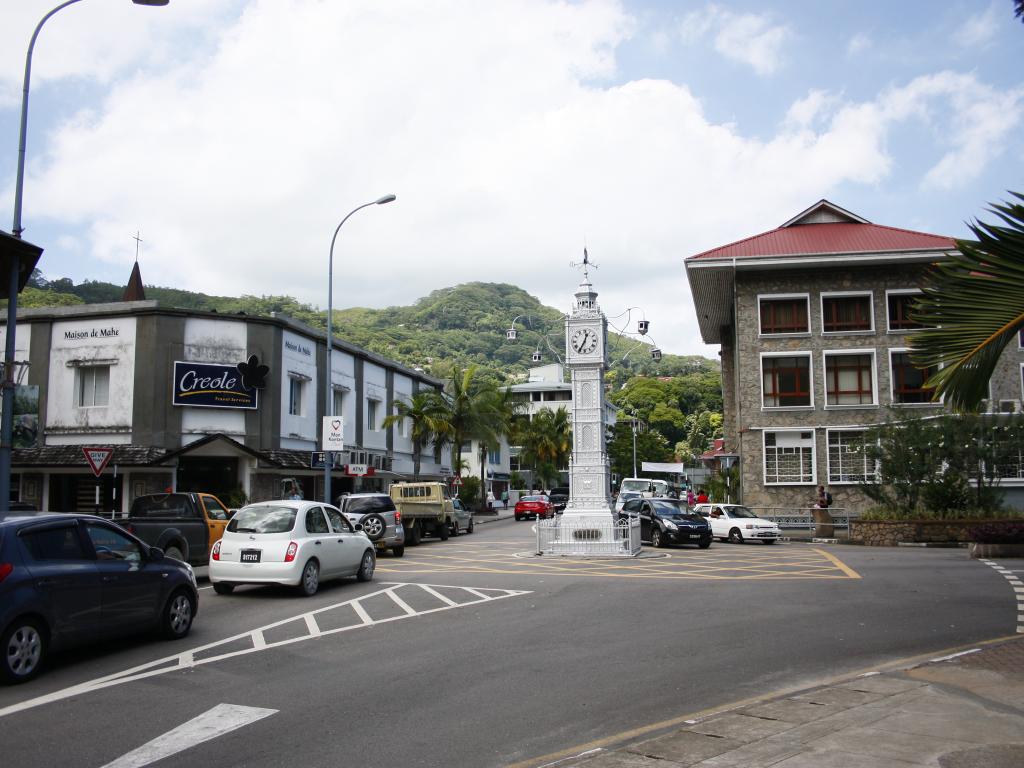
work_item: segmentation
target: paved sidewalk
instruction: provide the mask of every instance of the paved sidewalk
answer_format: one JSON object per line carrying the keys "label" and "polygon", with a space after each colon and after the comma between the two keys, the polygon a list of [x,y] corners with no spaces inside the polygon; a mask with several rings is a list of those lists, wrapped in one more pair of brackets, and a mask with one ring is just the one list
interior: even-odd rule
{"label": "paved sidewalk", "polygon": [[485,513],[475,512],[473,516],[474,524],[477,525],[514,518],[513,509],[511,506],[507,509],[503,509],[499,508],[490,513],[484,512]]}
{"label": "paved sidewalk", "polygon": [[1021,768],[1024,764],[1024,638],[1004,640],[948,659],[927,661],[906,669],[875,673],[831,685],[793,693],[703,718],[656,737],[581,758],[558,761],[558,765],[591,768],[677,768],[695,766],[702,768],[911,768],[915,766],[939,766],[943,768]]}

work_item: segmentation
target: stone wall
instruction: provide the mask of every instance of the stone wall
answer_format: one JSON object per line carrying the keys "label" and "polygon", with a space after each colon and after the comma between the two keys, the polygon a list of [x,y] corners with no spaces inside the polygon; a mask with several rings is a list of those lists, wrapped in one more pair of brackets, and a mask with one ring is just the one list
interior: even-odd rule
{"label": "stone wall", "polygon": [[986,520],[917,520],[901,521],[879,520],[857,520],[850,523],[849,542],[873,546],[896,546],[899,542],[916,543],[966,543],[971,541],[967,531],[982,522],[994,522]]}

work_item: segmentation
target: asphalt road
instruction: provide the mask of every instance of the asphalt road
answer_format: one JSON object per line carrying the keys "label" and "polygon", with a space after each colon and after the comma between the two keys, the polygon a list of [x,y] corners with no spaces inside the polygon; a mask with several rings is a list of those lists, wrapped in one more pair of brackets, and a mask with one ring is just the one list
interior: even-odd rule
{"label": "asphalt road", "polygon": [[[531,557],[532,523],[507,521],[478,526],[475,534],[407,549],[405,558],[381,557],[373,583],[335,582],[310,599],[274,588],[241,588],[229,597],[202,590],[199,615],[190,637],[178,642],[137,639],[61,656],[35,682],[0,690],[0,749],[3,766],[140,766],[193,742],[205,727],[208,740],[160,759],[160,766],[505,766],[718,705],[867,668],[899,658],[938,651],[1016,632],[1015,596],[999,574],[957,549],[886,549],[798,544],[715,544],[709,549],[660,550],[641,560],[572,562]],[[195,719],[197,725],[158,744],[149,743]]]}

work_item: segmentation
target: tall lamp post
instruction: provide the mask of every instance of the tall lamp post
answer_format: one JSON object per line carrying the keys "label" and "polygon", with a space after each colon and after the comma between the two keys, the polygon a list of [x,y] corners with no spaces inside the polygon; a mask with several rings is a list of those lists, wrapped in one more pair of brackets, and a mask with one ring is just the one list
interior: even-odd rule
{"label": "tall lamp post", "polygon": [[[327,321],[327,338],[326,361],[324,379],[325,405],[325,414],[329,417],[334,417],[334,402],[332,384],[332,353],[333,345],[332,322],[333,298],[333,253],[336,240],[343,225],[353,214],[362,209],[374,205],[382,205],[395,201],[397,197],[393,194],[388,194],[374,201],[358,206],[346,215],[337,226],[332,237],[329,256]],[[331,489],[331,476],[333,461],[333,453],[325,450],[324,487],[324,503],[332,504]]]}
{"label": "tall lamp post", "polygon": [[[11,454],[13,426],[15,341],[17,310],[17,298],[21,273],[19,259],[12,259],[9,274],[9,287],[6,336],[2,390],[2,415],[0,419],[0,510],[7,510],[10,504]],[[14,238],[21,239],[22,231],[22,206],[30,78],[33,49],[41,29],[47,20],[61,10],[82,0],[67,0],[46,13],[38,23],[31,37],[27,52],[23,82],[17,166],[12,233]],[[131,0],[136,5],[159,7],[167,5],[170,0]]]}

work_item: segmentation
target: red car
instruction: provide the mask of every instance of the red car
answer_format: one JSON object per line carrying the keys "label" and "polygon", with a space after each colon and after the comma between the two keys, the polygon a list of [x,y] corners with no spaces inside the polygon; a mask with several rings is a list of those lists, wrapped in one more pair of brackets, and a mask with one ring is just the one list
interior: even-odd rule
{"label": "red car", "polygon": [[554,517],[555,513],[555,508],[547,495],[531,495],[521,497],[517,502],[514,509],[515,520],[518,521],[529,518],[536,517],[544,519]]}

